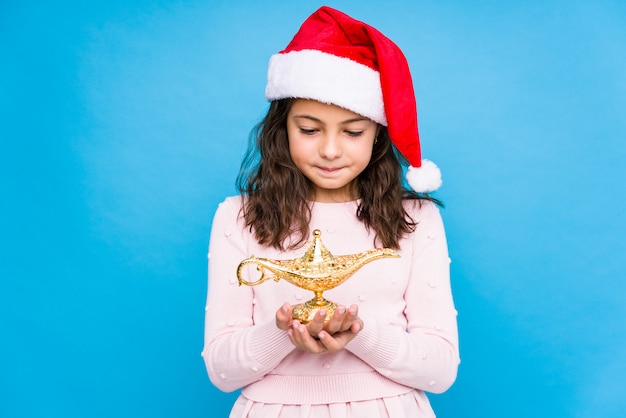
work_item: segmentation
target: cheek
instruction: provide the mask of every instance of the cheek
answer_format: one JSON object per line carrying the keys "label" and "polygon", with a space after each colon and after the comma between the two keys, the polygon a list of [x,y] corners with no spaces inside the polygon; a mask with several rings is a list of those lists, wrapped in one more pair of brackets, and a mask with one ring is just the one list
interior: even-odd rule
{"label": "cheek", "polygon": [[293,162],[297,165],[305,159],[310,153],[306,148],[302,142],[289,140],[288,145],[289,143],[289,154]]}
{"label": "cheek", "polygon": [[361,160],[361,164],[363,168],[367,167],[369,164],[371,160],[372,155],[371,151],[367,153],[364,153]]}
{"label": "cheek", "polygon": [[371,146],[367,145],[363,145],[361,146],[355,147],[350,150],[350,153],[354,162],[362,165],[367,166],[371,160],[373,151]]}
{"label": "cheek", "polygon": [[295,142],[292,138],[293,138],[292,134],[289,129],[287,132],[287,142],[289,153],[293,160],[294,156],[294,152],[295,154],[297,151],[297,146]]}
{"label": "cheek", "polygon": [[294,135],[288,134],[288,140],[289,152],[293,159],[298,158],[302,159],[312,155],[316,150],[316,142],[308,137],[302,137],[299,132]]}

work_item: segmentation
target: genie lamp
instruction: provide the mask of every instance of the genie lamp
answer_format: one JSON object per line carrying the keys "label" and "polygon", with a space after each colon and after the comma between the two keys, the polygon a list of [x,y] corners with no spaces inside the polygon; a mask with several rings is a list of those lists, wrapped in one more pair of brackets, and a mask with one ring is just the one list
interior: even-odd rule
{"label": "genie lamp", "polygon": [[[337,304],[322,297],[324,291],[334,288],[344,282],[365,264],[380,258],[396,258],[400,256],[394,251],[387,248],[379,248],[351,255],[333,256],[322,242],[320,230],[316,229],[313,233],[313,242],[301,258],[289,260],[273,260],[252,256],[242,261],[237,268],[237,274],[239,285],[256,286],[271,278],[277,282],[281,279],[301,288],[314,292],[314,298],[304,303],[294,306],[292,316],[303,324],[311,321],[319,309],[326,309],[326,321],[332,317]],[[254,282],[245,280],[242,276],[242,271],[248,264],[256,264],[261,276]]]}

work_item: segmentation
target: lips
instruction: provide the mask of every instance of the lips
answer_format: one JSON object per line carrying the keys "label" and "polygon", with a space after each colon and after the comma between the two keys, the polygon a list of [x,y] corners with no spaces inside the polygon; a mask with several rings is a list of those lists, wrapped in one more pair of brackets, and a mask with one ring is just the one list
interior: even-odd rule
{"label": "lips", "polygon": [[342,169],[342,167],[318,167],[319,170],[325,173],[330,174],[336,173]]}

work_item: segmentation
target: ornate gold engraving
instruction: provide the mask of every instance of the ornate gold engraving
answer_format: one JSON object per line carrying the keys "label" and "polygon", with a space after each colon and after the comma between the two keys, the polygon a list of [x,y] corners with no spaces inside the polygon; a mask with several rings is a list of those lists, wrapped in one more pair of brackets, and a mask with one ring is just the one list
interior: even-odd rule
{"label": "ornate gold engraving", "polygon": [[[330,319],[337,305],[321,296],[324,291],[334,288],[344,282],[365,264],[380,258],[400,257],[395,251],[387,248],[379,248],[356,254],[337,256],[333,256],[321,241],[321,231],[315,229],[313,233],[313,242],[302,257],[290,260],[273,260],[252,256],[242,261],[237,268],[237,275],[240,285],[254,286],[262,283],[267,280],[272,279],[277,282],[281,279],[301,288],[315,292],[314,298],[305,303],[294,306],[293,311],[293,317],[303,323],[310,322],[319,309],[326,308],[326,320]],[[256,264],[261,276],[254,282],[245,280],[242,276],[242,269],[249,264]],[[267,275],[266,270],[273,274]]]}

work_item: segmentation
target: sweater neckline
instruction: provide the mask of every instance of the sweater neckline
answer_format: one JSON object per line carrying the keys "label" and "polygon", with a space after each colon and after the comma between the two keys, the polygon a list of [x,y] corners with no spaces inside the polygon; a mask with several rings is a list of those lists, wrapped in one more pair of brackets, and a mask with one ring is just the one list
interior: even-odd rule
{"label": "sweater neckline", "polygon": [[337,206],[335,207],[344,206],[357,206],[359,205],[361,200],[360,199],[356,199],[354,200],[343,202],[326,202],[312,201],[310,200],[308,201],[310,206]]}

